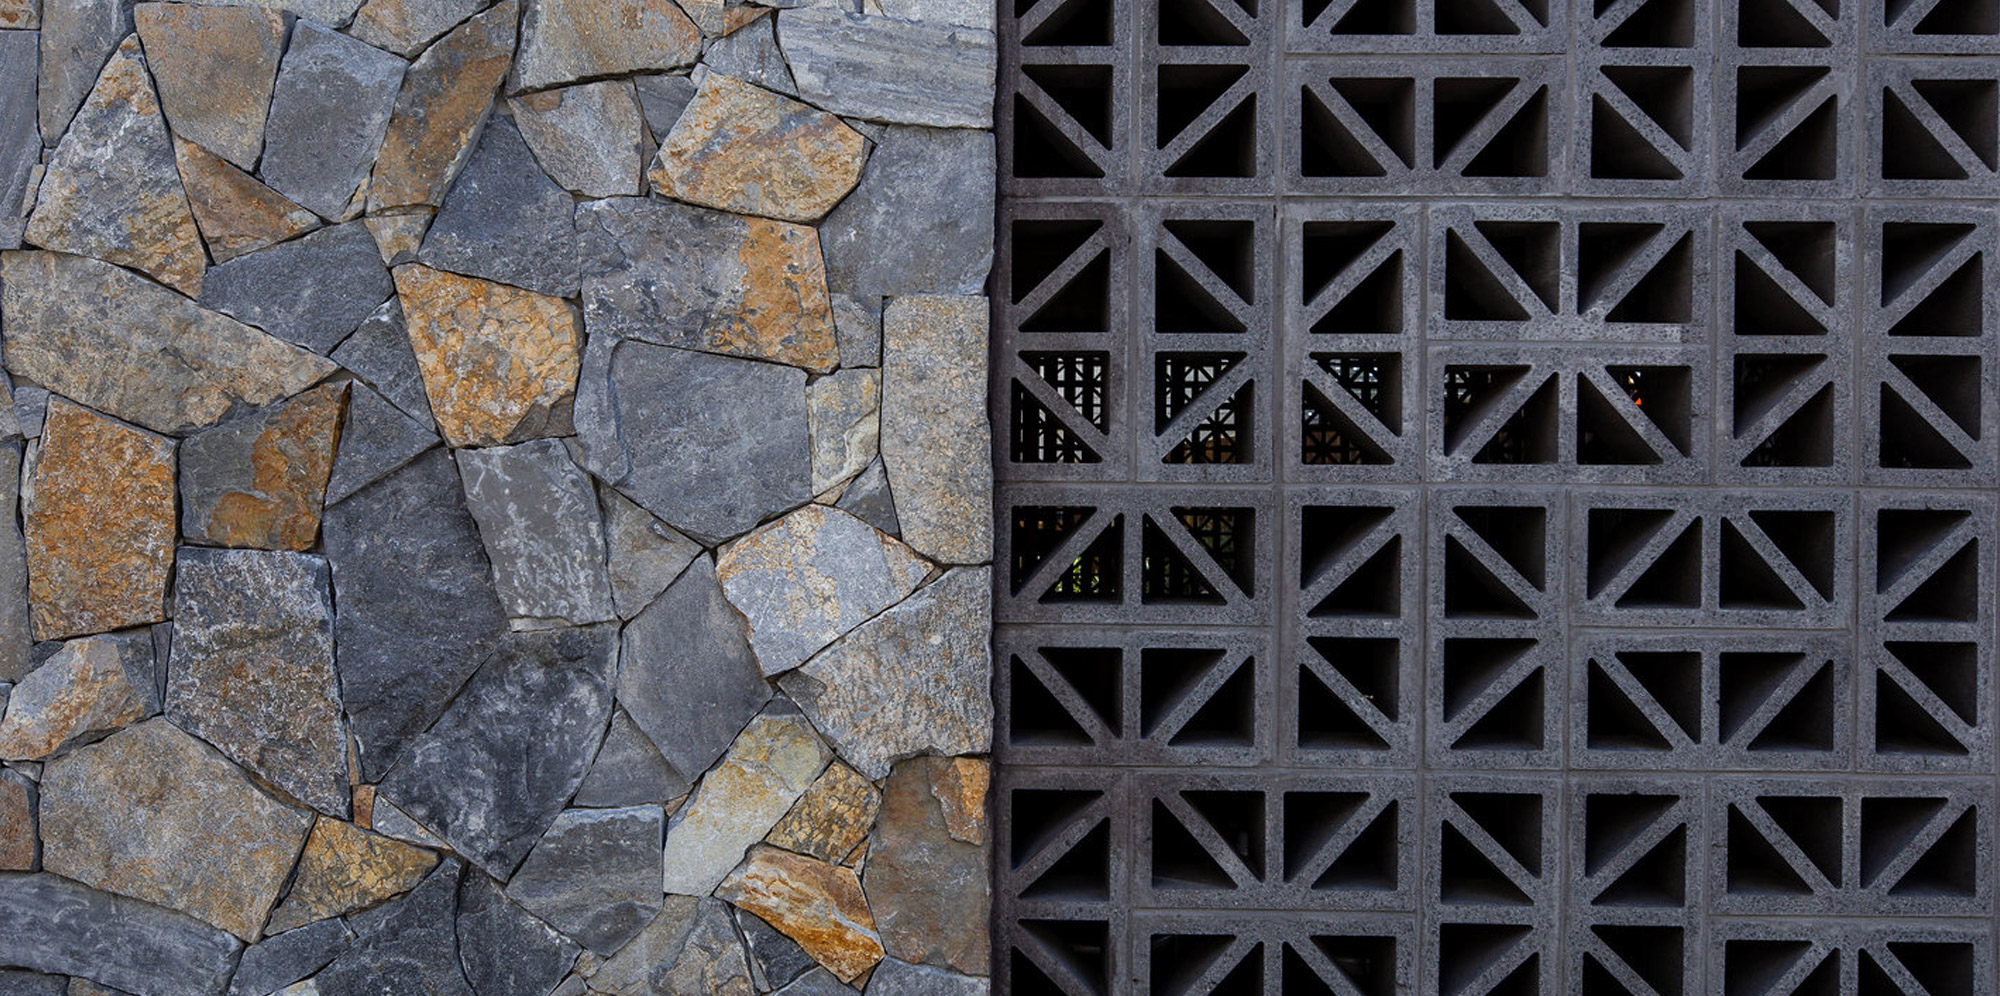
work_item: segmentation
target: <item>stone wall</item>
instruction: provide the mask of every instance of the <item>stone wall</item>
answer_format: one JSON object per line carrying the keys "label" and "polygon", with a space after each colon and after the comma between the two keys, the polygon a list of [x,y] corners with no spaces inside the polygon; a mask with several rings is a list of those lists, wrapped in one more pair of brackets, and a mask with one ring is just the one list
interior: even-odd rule
{"label": "stone wall", "polygon": [[992,253],[994,43],[986,3],[816,0],[485,0],[256,0],[215,5],[94,0],[0,0],[0,322],[11,402],[0,406],[0,763],[0,994],[729,994],[913,996],[986,992],[991,512],[984,287]]}

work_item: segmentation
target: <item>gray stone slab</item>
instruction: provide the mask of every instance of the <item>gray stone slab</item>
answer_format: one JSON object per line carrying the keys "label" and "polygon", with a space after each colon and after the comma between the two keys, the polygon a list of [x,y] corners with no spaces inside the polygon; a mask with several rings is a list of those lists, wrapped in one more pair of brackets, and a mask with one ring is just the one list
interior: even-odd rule
{"label": "gray stone slab", "polygon": [[45,0],[40,33],[41,58],[39,93],[39,124],[44,143],[54,145],[65,132],[71,119],[88,95],[108,57],[124,38],[133,31],[133,0]]}
{"label": "gray stone slab", "polygon": [[660,910],[662,893],[659,886],[665,817],[660,805],[653,804],[611,809],[570,809],[559,815],[507,884],[508,897],[599,955],[612,955],[640,932]]}
{"label": "gray stone slab", "polygon": [[629,619],[638,614],[702,552],[701,546],[612,488],[600,487],[599,498],[609,562],[610,582],[619,617]]}
{"label": "gray stone slab", "polygon": [[577,806],[611,808],[650,803],[667,803],[684,796],[691,788],[688,780],[675,771],[623,708],[614,711],[610,729],[572,803]]}
{"label": "gray stone slab", "polygon": [[879,457],[860,473],[842,494],[835,506],[860,518],[876,528],[891,535],[899,534],[900,528],[888,479]]}
{"label": "gray stone slab", "polygon": [[64,996],[68,980],[58,975],[48,975],[21,969],[0,969],[0,996]]}
{"label": "gray stone slab", "polygon": [[635,87],[645,122],[656,143],[664,141],[682,112],[693,99],[698,87],[688,75],[654,75],[638,77],[635,81]]}
{"label": "gray stone slab", "polygon": [[766,89],[793,96],[797,96],[797,89],[783,53],[777,45],[775,17],[762,17],[752,23],[710,43],[703,57],[703,64],[709,71],[751,82]]}
{"label": "gray stone slab", "polygon": [[860,184],[819,226],[831,292],[877,297],[916,294],[981,294],[993,261],[995,177],[995,148],[992,134],[974,130],[892,126],[882,128]]}
{"label": "gray stone slab", "polygon": [[985,996],[990,990],[989,980],[949,972],[926,965],[915,965],[887,957],[876,968],[870,978],[868,992],[872,996]]}
{"label": "gray stone slab", "polygon": [[205,306],[323,355],[328,354],[394,293],[394,283],[366,226],[359,221],[318,230],[296,239],[238,257],[210,269],[204,279],[200,301]]}
{"label": "gray stone slab", "polygon": [[326,491],[325,503],[330,508],[442,442],[435,433],[365,386],[352,383],[341,437]]}
{"label": "gray stone slab", "polygon": [[624,631],[618,699],[675,770],[691,781],[707,770],[772,695],[748,646],[741,616],[729,605],[716,579],[713,563],[705,556],[697,559],[656,601],[630,623]]}
{"label": "gray stone slab", "polygon": [[216,996],[227,984],[242,944],[228,934],[187,916],[136,900],[102,892],[49,873],[0,875],[0,938],[0,966],[23,967],[47,973],[85,975],[143,996]]}
{"label": "gray stone slab", "polygon": [[354,934],[341,919],[329,918],[269,937],[245,949],[229,987],[228,996],[267,996],[316,973],[346,949],[354,939]]}
{"label": "gray stone slab", "polygon": [[419,261],[433,267],[496,281],[557,297],[575,297],[578,286],[578,268],[573,226],[574,200],[543,172],[511,118],[495,117],[489,121],[472,156],[452,186],[419,251]]}
{"label": "gray stone slab", "polygon": [[358,936],[356,942],[313,978],[320,996],[380,996],[384,994],[421,992],[427,996],[472,996],[460,965],[454,913],[463,865],[457,861],[445,861],[404,898],[355,917],[350,921]]}
{"label": "gray stone slab", "polygon": [[823,968],[815,967],[785,987],[776,991],[774,996],[854,996],[860,991],[843,983],[835,976]]}
{"label": "gray stone slab", "polygon": [[332,220],[343,220],[361,183],[367,176],[390,119],[406,67],[402,59],[307,20],[295,27],[274,88],[261,172],[264,182],[300,205]]}
{"label": "gray stone slab", "polygon": [[[882,328],[882,303],[880,298],[834,292],[829,295],[832,307],[841,367],[879,367],[881,362]],[[832,231],[822,225],[822,249],[825,249],[824,232]],[[864,185],[868,174],[864,173]]]}
{"label": "gray stone slab", "polygon": [[930,558],[947,563],[974,564],[992,560],[992,487],[990,426],[985,412],[988,302],[980,297],[907,297],[891,300],[884,313],[883,403],[880,426],[880,452],[894,492],[903,541]]}
{"label": "gray stone slab", "polygon": [[778,13],[777,34],[802,99],[844,116],[895,123],[978,128],[991,128],[996,61],[995,41],[992,31],[841,12],[823,8],[799,8]]}
{"label": "gray stone slab", "polygon": [[28,613],[25,541],[16,517],[22,448],[20,443],[0,443],[0,681],[15,682],[26,676],[31,667],[33,639]]}
{"label": "gray stone slab", "polygon": [[408,337],[404,314],[399,301],[392,299],[384,302],[357,326],[353,333],[330,354],[330,358],[359,377],[397,408],[427,429],[434,425],[421,373]]}
{"label": "gray stone slab", "polygon": [[582,948],[507,898],[498,884],[483,874],[466,874],[460,890],[456,930],[466,978],[477,996],[548,996],[570,970]]}
{"label": "gray stone slab", "polygon": [[695,25],[677,5],[656,0],[536,0],[528,5],[523,21],[521,44],[509,90],[534,90],[585,79],[675,68],[692,64],[700,52],[700,35]]}
{"label": "gray stone slab", "polygon": [[597,498],[589,477],[573,462],[561,440],[546,439],[510,446],[460,450],[456,454],[469,508],[474,517],[494,569],[497,590],[516,628],[535,628],[562,623],[578,625],[616,619],[606,567],[606,553]]}
{"label": "gray stone slab", "polygon": [[644,193],[647,146],[641,106],[631,81],[619,80],[593,83],[519,96],[510,101],[515,123],[543,169],[559,186],[586,197],[632,196]]}
{"label": "gray stone slab", "polygon": [[751,969],[759,990],[767,992],[787,986],[817,966],[817,962],[796,942],[756,915],[742,910],[737,910],[734,915],[745,943]]}
{"label": "gray stone slab", "polygon": [[355,15],[350,31],[356,37],[377,47],[411,58],[427,45],[466,19],[490,5],[488,0],[366,0]]}
{"label": "gray stone slab", "polygon": [[36,32],[11,31],[0,33],[0,249],[18,248],[27,207],[23,200],[32,171],[39,162],[42,146],[37,116],[36,91],[39,60],[39,38]]}

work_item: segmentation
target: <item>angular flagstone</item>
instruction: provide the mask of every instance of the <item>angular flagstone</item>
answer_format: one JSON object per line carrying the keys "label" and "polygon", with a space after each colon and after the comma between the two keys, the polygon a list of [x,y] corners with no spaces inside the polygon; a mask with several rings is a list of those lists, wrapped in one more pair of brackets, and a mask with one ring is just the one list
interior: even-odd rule
{"label": "angular flagstone", "polygon": [[667,76],[642,76],[635,79],[634,84],[648,129],[654,138],[655,148],[646,151],[654,152],[658,142],[663,141],[688,103],[694,98],[697,86],[689,76],[671,75]]}
{"label": "angular flagstone", "polygon": [[133,30],[133,0],[41,0],[42,15],[39,35],[41,47],[39,98],[40,131],[50,143],[63,133],[93,87],[108,57]]}
{"label": "angular flagstone", "polygon": [[366,831],[340,820],[320,817],[308,837],[289,893],[271,917],[266,934],[279,934],[312,922],[368,909],[414,888],[438,862],[433,852]]}
{"label": "angular flagstone", "polygon": [[817,962],[794,941],[754,914],[738,910],[734,918],[743,936],[753,976],[760,992],[779,989],[817,968]]}
{"label": "angular flagstone", "polygon": [[488,111],[494,91],[510,66],[519,12],[518,0],[503,0],[490,9],[462,23],[424,51],[408,69],[377,158],[368,195],[369,210],[372,214],[407,205],[439,205],[453,173],[463,158]]}
{"label": "angular flagstone", "polygon": [[12,760],[40,760],[89,735],[116,730],[154,714],[160,708],[151,673],[139,667],[143,662],[124,654],[118,641],[103,636],[69,641],[12,689],[0,725],[0,757]]}
{"label": "angular flagstone", "polygon": [[0,876],[0,932],[9,942],[0,946],[0,963],[56,974],[82,974],[150,996],[213,996],[227,984],[242,946],[236,938],[192,917],[159,906],[97,890],[51,873]]}
{"label": "angular flagstone", "polygon": [[329,384],[189,437],[180,448],[181,529],[184,542],[234,547],[304,551],[316,544],[324,495],[335,455],[335,447],[347,392],[346,384]]}
{"label": "angular flagstone", "polygon": [[320,225],[318,217],[202,147],[178,138],[175,143],[176,159],[185,194],[211,258],[219,264],[305,233]]}
{"label": "angular flagstone", "polygon": [[411,58],[431,42],[487,6],[487,0],[367,0],[358,11],[349,30],[354,36],[379,48]]}
{"label": "angular flagstone", "polygon": [[704,54],[703,63],[711,72],[741,80],[778,93],[796,97],[796,86],[777,43],[774,17],[761,17],[744,27],[710,43]]}
{"label": "angular flagstone", "polygon": [[169,439],[114,421],[78,405],[52,402],[23,511],[31,618],[37,639],[59,639],[153,623],[165,618],[166,583],[174,561],[174,443]]}
{"label": "angular flagstone", "polygon": [[312,980],[321,996],[382,996],[389,993],[421,993],[427,996],[473,996],[461,970],[454,914],[463,865],[456,861],[445,861],[404,898],[351,919],[350,924],[358,935],[355,942]]}
{"label": "angular flagstone", "polygon": [[325,504],[330,507],[406,464],[442,441],[431,429],[407,415],[369,388],[358,383],[350,385],[350,395],[334,465],[327,486]]}
{"label": "angular flagstone", "polygon": [[929,557],[949,563],[974,564],[992,559],[992,487],[990,430],[985,412],[988,303],[983,297],[906,297],[892,299],[884,310],[883,391],[880,438],[883,461],[894,492],[903,540]]}
{"label": "angular flagstone", "polygon": [[549,996],[568,972],[582,949],[549,925],[506,898],[498,884],[480,873],[465,874],[460,890],[456,924],[457,938],[467,981],[478,996]]}
{"label": "angular flagstone", "polygon": [[652,602],[703,550],[698,544],[611,488],[599,488],[599,499],[609,563],[608,571],[614,601],[620,618],[631,619]]}
{"label": "angular flagstone", "polygon": [[602,965],[590,981],[590,990],[610,996],[650,996],[687,993],[720,996],[752,996],[755,992],[740,940],[731,924],[727,905],[715,899],[667,895],[661,912],[635,940]]}
{"label": "angular flagstone", "polygon": [[809,426],[813,456],[813,490],[817,494],[855,477],[876,458],[879,444],[879,412],[881,400],[881,379],[879,371],[868,369],[844,369],[814,381],[808,388]]}
{"label": "angular flagstone", "polygon": [[517,96],[511,102],[514,121],[543,170],[561,187],[587,197],[633,196],[644,193],[644,120],[632,82],[622,80],[591,83]]}
{"label": "angular flagstone", "polygon": [[703,896],[713,893],[752,845],[760,841],[803,795],[827,764],[830,754],[810,723],[788,704],[779,701],[751,720],[718,765],[703,778],[695,794],[676,816],[666,836],[664,886],[668,893]]}
{"label": "angular flagstone", "polygon": [[[35,102],[39,56],[37,33],[30,31],[0,31],[0,249],[19,248],[27,205],[23,204],[32,174],[40,162],[42,147]],[[5,4],[0,2],[0,17],[4,17]]]}
{"label": "angular flagstone", "polygon": [[535,628],[561,623],[584,624],[616,619],[606,567],[606,556],[595,491],[588,476],[573,462],[560,440],[538,440],[513,446],[460,450],[456,455],[470,510],[479,524],[482,541],[493,564],[498,592],[517,628]]}
{"label": "angular flagstone", "polygon": [[17,771],[0,771],[0,871],[30,871],[35,867],[39,854],[35,815],[37,790],[35,784]]}
{"label": "angular flagstone", "polygon": [[677,773],[622,708],[614,712],[610,729],[592,764],[590,771],[572,802],[579,807],[615,808],[648,803],[666,803],[684,796],[690,788],[688,781]]}
{"label": "angular flagstone", "polygon": [[389,123],[406,67],[402,59],[310,21],[296,23],[275,84],[260,172],[267,185],[329,220],[345,220],[360,184],[368,175]]}
{"label": "angular flagstone", "polygon": [[345,25],[353,18],[363,0],[236,0],[240,3],[261,8],[286,12],[300,18],[320,24],[337,27]]}
{"label": "angular flagstone", "polygon": [[907,547],[847,513],[820,505],[807,505],[723,548],[717,559],[717,574],[726,596],[747,621],[750,644],[765,675],[776,675],[797,666],[823,647],[918,588],[930,567]]}
{"label": "angular flagstone", "polygon": [[772,695],[746,642],[741,616],[728,604],[716,579],[713,562],[703,555],[624,629],[618,695],[620,703],[678,773],[692,781],[713,764]]}
{"label": "angular flagstone", "polygon": [[825,251],[828,286],[835,292],[879,297],[919,294],[980,294],[993,261],[994,138],[980,130],[890,126],[881,128],[860,185],[820,224],[820,237]]}
{"label": "angular flagstone", "polygon": [[498,116],[488,124],[470,161],[451,189],[424,240],[418,257],[425,265],[495,281],[555,297],[575,297],[578,287],[578,261],[574,235],[574,200],[543,172],[513,121]]}
{"label": "angular flagstone", "polygon": [[360,377],[400,410],[421,424],[431,426],[432,418],[421,374],[408,335],[400,301],[390,300],[385,302],[360,323],[352,335],[330,354],[331,359]]}
{"label": "angular flagstone", "polygon": [[711,70],[665,140],[649,176],[655,191],[663,196],[719,210],[807,223],[820,219],[857,184],[867,157],[867,140],[836,117],[753,84]]}
{"label": "angular flagstone", "polygon": [[739,0],[685,0],[681,5],[706,37],[721,39],[731,36],[745,26],[755,23],[766,11],[762,6]]}
{"label": "angular flagstone", "polygon": [[[884,946],[892,956],[907,962],[942,965],[965,974],[983,974],[989,972],[989,855],[982,826],[976,840],[967,841],[966,817],[984,821],[986,779],[983,761],[923,756],[899,763],[885,784],[880,815],[872,836],[863,881]],[[967,778],[969,766],[977,777]]]}
{"label": "angular flagstone", "polygon": [[832,302],[841,366],[871,368],[880,367],[882,340],[882,301],[877,297],[834,292],[830,297]]}
{"label": "angular flagstone", "polygon": [[996,65],[995,37],[991,31],[844,12],[826,7],[804,7],[779,12],[777,35],[803,99],[844,117],[941,127],[990,128]]}
{"label": "angular flagstone", "polygon": [[142,3],[135,8],[135,21],[168,123],[177,137],[193,142],[242,169],[254,169],[262,149],[266,118],[288,28],[281,13],[249,7],[200,5],[184,3]]}
{"label": "angular flagstone", "polygon": [[829,765],[808,791],[767,836],[767,842],[785,850],[818,858],[826,862],[841,863],[866,839],[879,811],[881,794],[874,785],[848,765],[835,761]]}
{"label": "angular flagstone", "polygon": [[530,0],[524,17],[520,49],[509,88],[513,91],[542,89],[587,78],[672,69],[694,63],[700,51],[700,35],[694,23],[670,0]]}
{"label": "angular flagstone", "polygon": [[855,515],[886,533],[894,535],[900,534],[900,524],[896,514],[894,502],[882,462],[878,458],[850,483],[836,503],[836,507]]}
{"label": "angular flagstone", "polygon": [[506,285],[407,263],[394,271],[412,345],[421,371],[432,414],[445,439],[455,446],[493,445],[564,433],[577,386],[581,330],[570,307],[561,300]]}
{"label": "angular flagstone", "polygon": [[287,242],[241,256],[212,269],[204,282],[200,303],[321,355],[330,352],[395,291],[395,285],[381,259],[374,238],[362,223],[354,222],[326,228]]}
{"label": "angular flagstone", "polygon": [[414,261],[435,211],[429,208],[413,208],[404,213],[389,215],[372,215],[362,219],[375,237],[385,263],[392,266]]}
{"label": "angular flagstone", "polygon": [[927,965],[918,965],[886,957],[876,968],[869,981],[869,993],[873,996],[988,996],[991,982],[986,978],[957,974]]}
{"label": "angular flagstone", "polygon": [[355,939],[352,932],[340,919],[327,919],[269,937],[245,950],[228,990],[228,996],[267,996],[313,974],[337,957]]}
{"label": "angular flagstone", "polygon": [[750,850],[748,857],[717,889],[717,896],[760,917],[790,937],[825,968],[844,982],[852,982],[881,960],[884,951],[866,898],[854,870],[760,844]]}
{"label": "angular flagstone", "polygon": [[659,879],[665,816],[658,804],[612,809],[570,809],[560,814],[508,882],[506,896],[599,955],[611,955],[645,928],[662,907]]}

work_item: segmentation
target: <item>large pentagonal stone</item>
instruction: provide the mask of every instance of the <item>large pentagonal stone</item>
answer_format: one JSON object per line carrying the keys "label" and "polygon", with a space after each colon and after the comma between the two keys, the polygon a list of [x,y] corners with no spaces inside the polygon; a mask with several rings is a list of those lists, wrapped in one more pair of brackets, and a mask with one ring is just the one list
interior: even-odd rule
{"label": "large pentagonal stone", "polygon": [[262,149],[266,119],[287,30],[286,20],[280,12],[245,6],[212,6],[183,3],[145,3],[135,7],[135,22],[167,119],[178,137],[197,144],[242,169],[254,169]]}
{"label": "large pentagonal stone", "polygon": [[711,71],[665,141],[649,176],[656,192],[664,196],[725,211],[810,223],[825,215],[859,180],[867,153],[867,140],[835,116],[750,83]]}

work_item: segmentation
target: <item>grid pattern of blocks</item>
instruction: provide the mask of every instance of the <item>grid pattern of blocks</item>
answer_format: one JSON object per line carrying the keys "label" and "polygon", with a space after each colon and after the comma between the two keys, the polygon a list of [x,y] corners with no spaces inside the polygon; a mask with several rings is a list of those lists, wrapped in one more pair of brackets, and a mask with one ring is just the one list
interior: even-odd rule
{"label": "grid pattern of blocks", "polygon": [[1020,0],[1001,9],[1001,206],[992,405],[998,467],[996,985],[1017,996],[1972,996],[1996,992],[1995,609],[2000,533],[2000,0]]}

